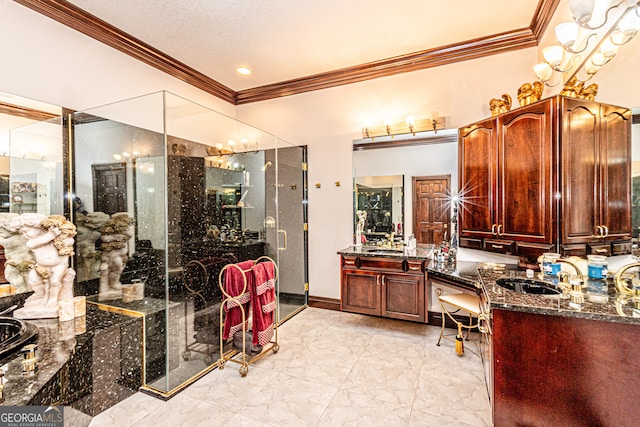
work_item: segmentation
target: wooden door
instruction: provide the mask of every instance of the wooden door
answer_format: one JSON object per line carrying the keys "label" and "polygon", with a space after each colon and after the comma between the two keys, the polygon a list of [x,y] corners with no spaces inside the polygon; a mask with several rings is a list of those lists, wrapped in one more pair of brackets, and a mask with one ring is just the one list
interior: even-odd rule
{"label": "wooden door", "polygon": [[632,238],[631,210],[631,109],[602,104],[601,109],[600,134],[600,197],[601,201],[600,212],[600,223],[606,227],[608,240]]}
{"label": "wooden door", "polygon": [[93,211],[98,212],[102,212],[110,215],[117,212],[127,212],[127,206],[126,167],[126,163],[122,162],[121,163],[103,164],[92,165],[93,187]]}
{"label": "wooden door", "polygon": [[462,204],[459,210],[459,217],[460,241],[461,245],[478,249],[482,249],[482,238],[492,237],[495,221],[495,179],[497,158],[496,141],[496,119],[489,119],[461,129],[459,135],[459,188],[458,192]]}
{"label": "wooden door", "polygon": [[414,208],[413,217],[413,231],[418,243],[429,243],[440,244],[445,238],[449,239],[450,205],[450,176],[434,176],[432,177],[413,177],[413,204]]}
{"label": "wooden door", "polygon": [[502,116],[498,119],[498,202],[497,233],[500,238],[531,242],[552,244],[553,238],[553,173],[554,144],[550,99]]}

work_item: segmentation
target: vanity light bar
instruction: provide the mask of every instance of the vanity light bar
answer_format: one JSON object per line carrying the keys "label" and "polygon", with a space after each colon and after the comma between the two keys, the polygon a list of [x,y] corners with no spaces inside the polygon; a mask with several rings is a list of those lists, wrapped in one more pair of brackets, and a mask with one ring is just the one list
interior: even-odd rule
{"label": "vanity light bar", "polygon": [[411,124],[406,122],[401,122],[393,124],[386,124],[378,126],[366,126],[362,128],[362,138],[371,138],[372,140],[377,137],[384,137],[388,136],[412,134],[414,137],[416,133],[427,131],[445,130],[445,117],[439,117],[434,120],[430,118],[413,120]]}

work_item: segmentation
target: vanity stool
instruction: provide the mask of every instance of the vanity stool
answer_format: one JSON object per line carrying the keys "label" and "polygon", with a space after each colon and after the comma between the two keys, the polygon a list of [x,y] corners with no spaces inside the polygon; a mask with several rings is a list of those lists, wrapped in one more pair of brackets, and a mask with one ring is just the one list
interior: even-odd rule
{"label": "vanity stool", "polygon": [[[440,343],[443,338],[456,342],[456,353],[461,356],[464,352],[464,348],[463,339],[469,340],[469,334],[470,330],[478,326],[477,319],[480,313],[480,299],[478,296],[464,293],[448,294],[444,296],[442,288],[437,288],[435,292],[438,298],[442,311],[442,327],[439,339],[436,345],[440,347]],[[445,314],[456,324],[458,330],[456,334],[445,334],[445,324],[446,319]],[[469,322],[466,324],[454,318],[452,315],[459,312],[466,312],[469,316]],[[464,337],[463,328],[467,329],[466,337]],[[479,353],[469,350],[473,353],[479,356]]]}

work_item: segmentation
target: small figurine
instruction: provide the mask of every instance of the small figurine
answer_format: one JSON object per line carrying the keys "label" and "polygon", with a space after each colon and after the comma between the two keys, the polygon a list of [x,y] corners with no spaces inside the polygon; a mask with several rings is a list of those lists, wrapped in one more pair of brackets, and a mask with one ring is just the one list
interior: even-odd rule
{"label": "small figurine", "polygon": [[578,98],[591,101],[594,101],[597,94],[598,89],[598,85],[594,83],[593,83],[581,89],[578,95]]}
{"label": "small figurine", "polygon": [[494,116],[507,112],[511,109],[512,100],[509,94],[503,94],[501,99],[491,99],[489,102],[490,109],[491,111],[491,115]]}
{"label": "small figurine", "polygon": [[120,277],[128,259],[128,242],[134,235],[134,219],[125,212],[114,213],[106,223],[100,237],[101,243],[100,247],[102,251],[101,256],[99,287],[99,300],[106,300],[120,298],[122,295],[122,285],[120,282]]}
{"label": "small figurine", "polygon": [[524,83],[518,90],[517,98],[518,98],[520,106],[525,106],[537,102],[541,99],[544,88],[544,84],[539,81],[535,81],[533,84],[529,83]]}
{"label": "small figurine", "polygon": [[564,87],[560,92],[560,95],[568,97],[577,98],[581,91],[583,86],[583,82],[579,82],[575,76],[568,80]]}
{"label": "small figurine", "polygon": [[25,302],[24,307],[14,312],[14,317],[23,319],[58,318],[58,302],[64,300],[71,300],[73,296],[73,283],[76,275],[75,270],[68,267],[69,257],[74,254],[73,248],[77,228],[62,215],[52,215],[47,217],[41,214],[33,213],[26,213],[21,215],[10,224],[10,228],[18,230],[26,241],[26,246],[32,251],[35,258],[35,263],[28,276],[28,286],[35,292]]}

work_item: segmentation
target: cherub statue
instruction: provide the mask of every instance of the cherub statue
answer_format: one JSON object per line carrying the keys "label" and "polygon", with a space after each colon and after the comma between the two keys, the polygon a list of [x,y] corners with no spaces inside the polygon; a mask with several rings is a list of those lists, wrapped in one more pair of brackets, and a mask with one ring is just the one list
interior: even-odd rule
{"label": "cherub statue", "polygon": [[594,101],[597,94],[598,89],[598,85],[594,83],[584,87],[582,87],[578,95],[578,98],[591,101]]}
{"label": "cherub statue", "polygon": [[520,106],[525,106],[537,102],[541,99],[544,88],[544,84],[540,81],[536,81],[532,83],[523,83],[518,90],[517,97],[519,101]]}
{"label": "cherub statue", "polygon": [[99,300],[111,299],[120,297],[122,293],[122,285],[120,282],[120,277],[128,259],[128,242],[134,235],[134,219],[125,212],[120,212],[112,215],[110,220],[106,222],[101,237],[100,235],[102,253],[101,258],[99,288]]}
{"label": "cherub statue", "polygon": [[74,237],[76,233],[75,226],[62,215],[52,215],[47,217],[41,214],[33,213],[25,213],[13,220],[8,228],[19,231],[26,241],[26,245],[32,252],[35,258],[35,263],[28,276],[28,285],[34,293],[25,302],[25,306],[13,313],[15,317],[24,319],[47,318],[53,318],[58,317],[58,301],[73,298],[73,283],[75,276],[75,271],[68,267],[69,258],[73,253]]}
{"label": "cherub statue", "polygon": [[27,279],[31,266],[35,264],[35,260],[32,252],[26,245],[24,239],[17,230],[8,228],[12,221],[20,215],[15,213],[0,213],[0,245],[4,246],[5,256],[5,265],[4,274],[5,278],[10,284],[16,288],[16,293],[19,293],[28,291]]}
{"label": "cherub statue", "polygon": [[77,235],[77,244],[76,248],[77,252],[77,273],[79,282],[92,279],[99,277],[99,269],[101,261],[101,252],[96,250],[96,243],[100,238],[102,231],[110,217],[109,215],[101,212],[92,212],[87,214],[78,213],[76,217]]}
{"label": "cherub statue", "polygon": [[490,99],[489,103],[491,115],[494,116],[507,112],[511,109],[512,101],[511,97],[507,94],[503,94],[501,99]]}
{"label": "cherub statue", "polygon": [[560,95],[564,96],[569,97],[577,98],[582,90],[583,82],[579,82],[575,76],[569,79],[563,88],[560,92]]}

